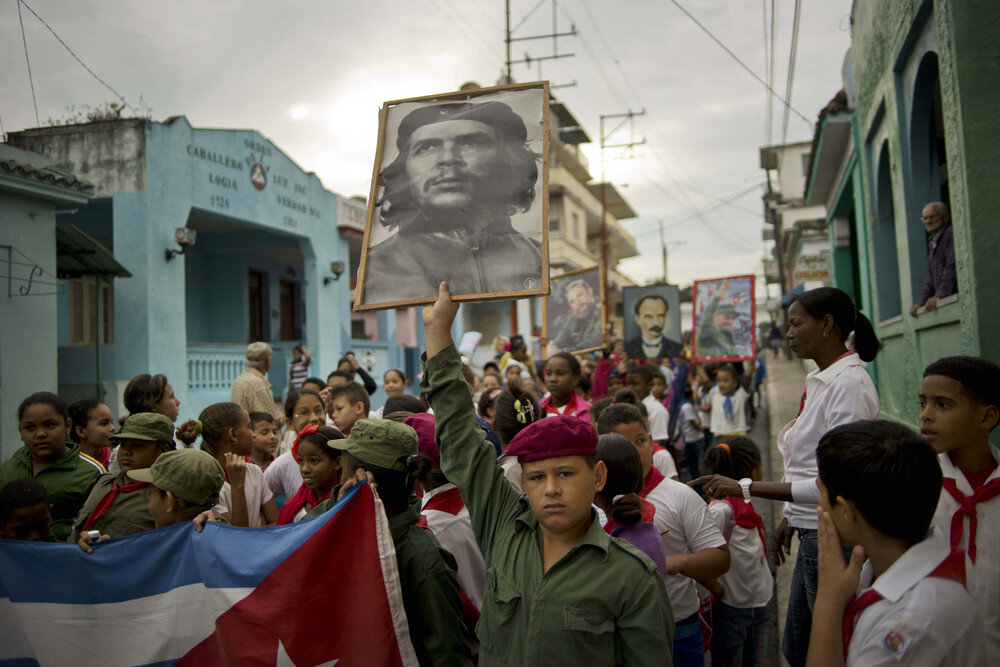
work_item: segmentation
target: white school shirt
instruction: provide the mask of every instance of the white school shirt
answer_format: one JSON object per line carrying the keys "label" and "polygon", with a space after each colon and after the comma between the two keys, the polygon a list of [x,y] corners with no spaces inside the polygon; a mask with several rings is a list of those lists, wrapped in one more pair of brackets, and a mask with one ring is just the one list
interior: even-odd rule
{"label": "white school shirt", "polygon": [[[658,528],[667,556],[689,554],[726,545],[725,539],[708,514],[707,506],[698,494],[685,484],[667,478],[648,493],[645,499],[654,505],[656,511],[652,523]],[[682,620],[699,610],[699,600],[694,580],[682,575],[667,575],[663,578],[676,621]]]}
{"label": "white school shirt", "polygon": [[818,476],[816,449],[822,436],[836,426],[863,420],[876,420],[879,415],[879,402],[877,392],[859,357],[853,352],[822,370],[816,369],[808,374],[806,380],[807,397],[802,413],[782,428],[777,438],[777,446],[784,460],[785,473],[782,481],[791,483],[792,502],[785,504],[784,514],[793,528],[816,529],[818,525],[816,511],[819,501],[819,491],[816,483]]}
{"label": "white school shirt", "polygon": [[[244,490],[250,527],[261,527],[266,525],[261,509],[264,504],[273,499],[272,493],[264,479],[264,475],[259,466],[247,462]],[[220,514],[227,513],[232,517],[232,494],[230,482],[226,481],[219,494],[219,502],[213,509]]]}
{"label": "white school shirt", "polygon": [[649,432],[652,439],[656,441],[665,441],[669,439],[669,413],[659,401],[650,393],[640,401],[646,406],[649,422]]}
{"label": "white school shirt", "polygon": [[679,477],[678,472],[671,453],[664,448],[663,450],[655,451],[652,456],[652,465],[667,478],[674,478]]}
{"label": "white school shirt", "polygon": [[486,570],[485,563],[473,531],[468,510],[464,505],[457,513],[426,508],[431,499],[441,493],[457,487],[453,484],[449,483],[425,493],[421,501],[421,514],[425,517],[428,527],[437,539],[441,546],[454,556],[458,564],[457,578],[460,588],[480,611],[483,605]]}
{"label": "white school shirt", "polygon": [[264,479],[271,493],[275,497],[284,494],[286,499],[290,499],[297,493],[303,482],[298,462],[294,458],[291,451],[287,451],[276,458],[263,473]]}
{"label": "white school shirt", "polygon": [[733,418],[731,419],[726,416],[724,408],[726,397],[716,385],[709,391],[709,398],[711,402],[710,429],[716,435],[746,432],[747,428],[745,408],[747,393],[741,386],[737,388],[731,399]]}
{"label": "white school shirt", "polygon": [[907,665],[974,667],[987,664],[984,632],[976,607],[965,588],[954,580],[928,576],[950,553],[949,543],[936,534],[911,547],[873,583],[874,573],[870,560],[863,566],[857,593],[858,597],[870,587],[885,597],[857,614],[845,664],[867,667]]}
{"label": "white school shirt", "polygon": [[[977,602],[988,640],[987,653],[991,664],[1000,664],[1000,496],[975,505],[977,517],[975,579],[974,585],[971,577],[968,585],[969,593]],[[932,524],[945,540],[950,540],[952,518],[959,507],[958,502],[943,488]],[[939,454],[939,461],[943,476],[956,480],[957,489],[967,496],[972,495],[972,488],[965,476],[951,461],[947,454]],[[961,541],[956,547],[968,550],[970,519],[966,516],[963,520],[963,532]],[[1000,451],[990,445],[990,452],[994,459],[1000,463]],[[1000,478],[1000,466],[990,476],[986,482]]]}
{"label": "white school shirt", "polygon": [[708,507],[709,514],[724,537],[731,526],[732,530],[728,540],[731,562],[730,569],[717,580],[726,588],[722,601],[727,605],[738,608],[754,608],[766,606],[772,596],[773,586],[773,578],[767,563],[764,546],[756,528],[746,528],[732,524],[732,507],[725,501],[712,500]]}
{"label": "white school shirt", "polygon": [[[704,438],[704,434],[701,428],[701,421],[700,412],[693,402],[686,401],[680,405],[680,417],[682,421],[680,428],[686,443],[690,443],[695,442]],[[694,421],[699,425],[696,427],[691,425],[690,421]]]}
{"label": "white school shirt", "polygon": [[506,480],[519,492],[523,492],[521,481],[522,469],[518,461],[516,456],[510,456],[505,454],[498,457],[497,464],[503,469]]}

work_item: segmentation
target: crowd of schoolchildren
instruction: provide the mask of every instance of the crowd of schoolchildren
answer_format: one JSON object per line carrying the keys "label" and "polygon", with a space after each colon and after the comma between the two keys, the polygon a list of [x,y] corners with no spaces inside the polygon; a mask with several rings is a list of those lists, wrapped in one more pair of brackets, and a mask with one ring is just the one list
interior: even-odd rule
{"label": "crowd of schoolchildren", "polygon": [[[178,523],[214,521],[249,527],[281,525],[319,516],[356,483],[369,481],[383,502],[396,552],[410,637],[421,664],[676,664],[763,665],[774,568],[790,556],[793,537],[798,543],[781,646],[791,665],[855,664],[1000,665],[1000,452],[988,440],[1000,417],[1000,367],[985,359],[949,356],[926,367],[919,397],[919,431],[879,419],[878,395],[863,365],[880,351],[871,324],[843,291],[825,287],[798,295],[788,310],[787,346],[800,358],[813,361],[796,417],[777,436],[785,471],[781,481],[765,481],[761,452],[747,435],[758,406],[764,363],[706,365],[678,359],[628,360],[619,340],[594,355],[557,354],[536,365],[521,336],[494,340],[496,355],[477,373],[459,353],[449,334],[458,308],[443,284],[437,302],[423,311],[427,347],[417,395],[404,393],[410,379],[395,368],[382,378],[388,401],[375,411],[369,401],[376,384],[350,360],[325,380],[308,376],[309,354],[297,351],[283,419],[226,402],[209,406],[195,419],[178,424],[179,403],[163,375],[140,375],[128,383],[122,400],[129,414],[118,423],[107,404],[87,399],[70,405],[48,391],[30,394],[16,410],[24,446],[0,465],[0,538],[72,542],[90,554],[103,541]],[[783,520],[769,536],[752,499],[784,500]]]}

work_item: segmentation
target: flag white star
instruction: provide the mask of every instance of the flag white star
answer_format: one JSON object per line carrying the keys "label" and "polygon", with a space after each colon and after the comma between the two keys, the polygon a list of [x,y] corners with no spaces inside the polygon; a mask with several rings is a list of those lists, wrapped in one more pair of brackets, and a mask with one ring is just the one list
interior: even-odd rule
{"label": "flag white star", "polygon": [[[289,656],[279,637],[279,640],[276,659],[276,667],[296,667],[295,664]],[[334,660],[317,665],[314,667],[332,667],[338,663],[339,659]]]}

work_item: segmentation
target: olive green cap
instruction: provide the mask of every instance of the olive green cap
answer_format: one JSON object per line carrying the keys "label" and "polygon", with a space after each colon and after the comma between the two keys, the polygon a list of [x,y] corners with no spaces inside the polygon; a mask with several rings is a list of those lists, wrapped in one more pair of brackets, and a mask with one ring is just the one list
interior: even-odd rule
{"label": "olive green cap", "polygon": [[737,312],[735,307],[732,303],[724,302],[719,304],[715,312],[718,314],[736,313]]}
{"label": "olive green cap", "polygon": [[418,438],[415,430],[407,425],[386,420],[372,419],[362,419],[354,422],[343,449],[364,463],[401,472],[406,472],[408,457],[416,454],[418,450]]}
{"label": "olive green cap", "polygon": [[216,504],[221,489],[226,480],[223,468],[215,458],[206,452],[196,449],[179,449],[160,454],[150,468],[133,470],[127,473],[130,478],[137,481],[151,483],[162,490],[171,492],[175,496],[192,505],[202,506]]}
{"label": "olive green cap", "polygon": [[148,412],[132,414],[126,418],[121,431],[110,438],[113,439],[131,439],[172,443],[174,436],[174,424],[169,418],[161,414]]}

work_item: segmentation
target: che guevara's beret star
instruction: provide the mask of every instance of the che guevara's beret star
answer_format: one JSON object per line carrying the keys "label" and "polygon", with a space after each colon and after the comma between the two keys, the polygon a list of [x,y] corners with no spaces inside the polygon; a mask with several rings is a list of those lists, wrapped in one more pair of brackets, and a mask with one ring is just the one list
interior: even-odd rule
{"label": "che guevara's beret star", "polygon": [[526,142],[527,134],[525,124],[521,117],[506,104],[501,102],[492,101],[481,103],[462,102],[432,105],[419,108],[406,115],[400,123],[396,139],[397,149],[402,150],[415,130],[420,127],[440,122],[460,120],[468,120],[481,122],[490,126],[505,140],[519,142]]}
{"label": "che guevara's beret star", "polygon": [[557,415],[544,418],[530,424],[518,433],[509,443],[505,453],[511,456],[517,456],[519,462],[523,463],[565,456],[581,455],[586,456],[596,456],[598,437],[596,432],[590,423],[577,417],[565,415]]}

